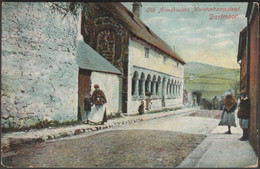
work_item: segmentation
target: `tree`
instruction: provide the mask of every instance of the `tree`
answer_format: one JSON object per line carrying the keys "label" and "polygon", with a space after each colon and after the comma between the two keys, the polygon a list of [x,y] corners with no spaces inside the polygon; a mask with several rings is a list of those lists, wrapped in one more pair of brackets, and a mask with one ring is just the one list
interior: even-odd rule
{"label": "tree", "polygon": [[197,102],[199,106],[200,104],[200,102],[202,95],[201,91],[194,91],[191,93],[197,97]]}
{"label": "tree", "polygon": [[238,80],[234,80],[234,82],[233,80],[231,84],[230,82],[230,86],[234,91],[234,93],[233,93],[236,98],[240,97],[239,96],[240,91],[239,93],[240,87],[240,81]]}

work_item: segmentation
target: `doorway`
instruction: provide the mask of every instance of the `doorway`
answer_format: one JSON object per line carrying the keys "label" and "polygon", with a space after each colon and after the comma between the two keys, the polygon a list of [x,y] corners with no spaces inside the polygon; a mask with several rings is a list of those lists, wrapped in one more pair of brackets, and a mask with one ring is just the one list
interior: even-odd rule
{"label": "doorway", "polygon": [[79,68],[79,76],[78,97],[78,120],[80,121],[82,120],[82,116],[84,112],[84,99],[86,94],[90,95],[91,87],[91,71],[89,70]]}

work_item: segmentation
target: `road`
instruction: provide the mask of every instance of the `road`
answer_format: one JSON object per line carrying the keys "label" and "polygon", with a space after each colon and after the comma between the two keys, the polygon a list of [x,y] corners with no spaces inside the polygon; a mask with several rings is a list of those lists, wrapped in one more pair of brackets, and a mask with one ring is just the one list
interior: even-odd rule
{"label": "road", "polygon": [[[78,167],[136,167],[175,167],[183,161],[197,146],[217,125],[219,120],[215,118],[208,118],[196,116],[191,116],[181,114],[183,115],[171,116],[165,117],[148,121],[141,122],[129,125],[114,127],[114,128],[88,133],[66,138],[58,139],[42,143],[38,143],[31,145],[27,145],[14,151],[3,154],[3,165],[10,167]],[[206,114],[211,114],[216,112],[207,111]]]}

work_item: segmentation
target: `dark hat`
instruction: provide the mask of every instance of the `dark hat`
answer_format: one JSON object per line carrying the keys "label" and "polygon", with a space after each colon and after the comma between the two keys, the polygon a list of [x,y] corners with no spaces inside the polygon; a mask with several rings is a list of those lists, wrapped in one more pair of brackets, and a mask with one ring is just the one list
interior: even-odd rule
{"label": "dark hat", "polygon": [[96,84],[95,83],[94,88],[99,88],[99,86],[100,85]]}

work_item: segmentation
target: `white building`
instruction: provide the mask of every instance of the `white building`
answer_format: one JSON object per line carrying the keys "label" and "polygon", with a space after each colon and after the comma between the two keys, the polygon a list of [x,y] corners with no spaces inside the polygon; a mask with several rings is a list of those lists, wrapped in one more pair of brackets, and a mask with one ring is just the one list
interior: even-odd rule
{"label": "white building", "polygon": [[[122,72],[122,113],[134,114],[138,113],[138,107],[142,101],[145,101],[146,108],[150,110],[154,110],[172,107],[182,106],[183,96],[184,60],[177,54],[147,26],[140,20],[141,8],[141,2],[133,2],[133,12],[129,11],[125,6],[120,3],[99,3],[91,4],[92,11],[83,10],[82,30],[82,34],[86,43],[87,43],[94,49],[103,56]],[[148,104],[148,91],[150,94],[150,101]]]}
{"label": "white building", "polygon": [[[128,88],[130,92],[128,94],[129,101],[128,112],[131,113],[136,113],[138,106],[143,99],[145,102],[146,108],[152,110],[157,109],[161,109],[164,107],[176,107],[182,105],[183,95],[183,84],[184,70],[183,63],[179,62],[172,58],[168,56],[155,51],[154,49],[147,47],[148,45],[141,44],[133,38],[129,38],[129,43],[129,83]],[[151,101],[150,105],[146,102],[149,94],[146,92],[149,92]]]}

